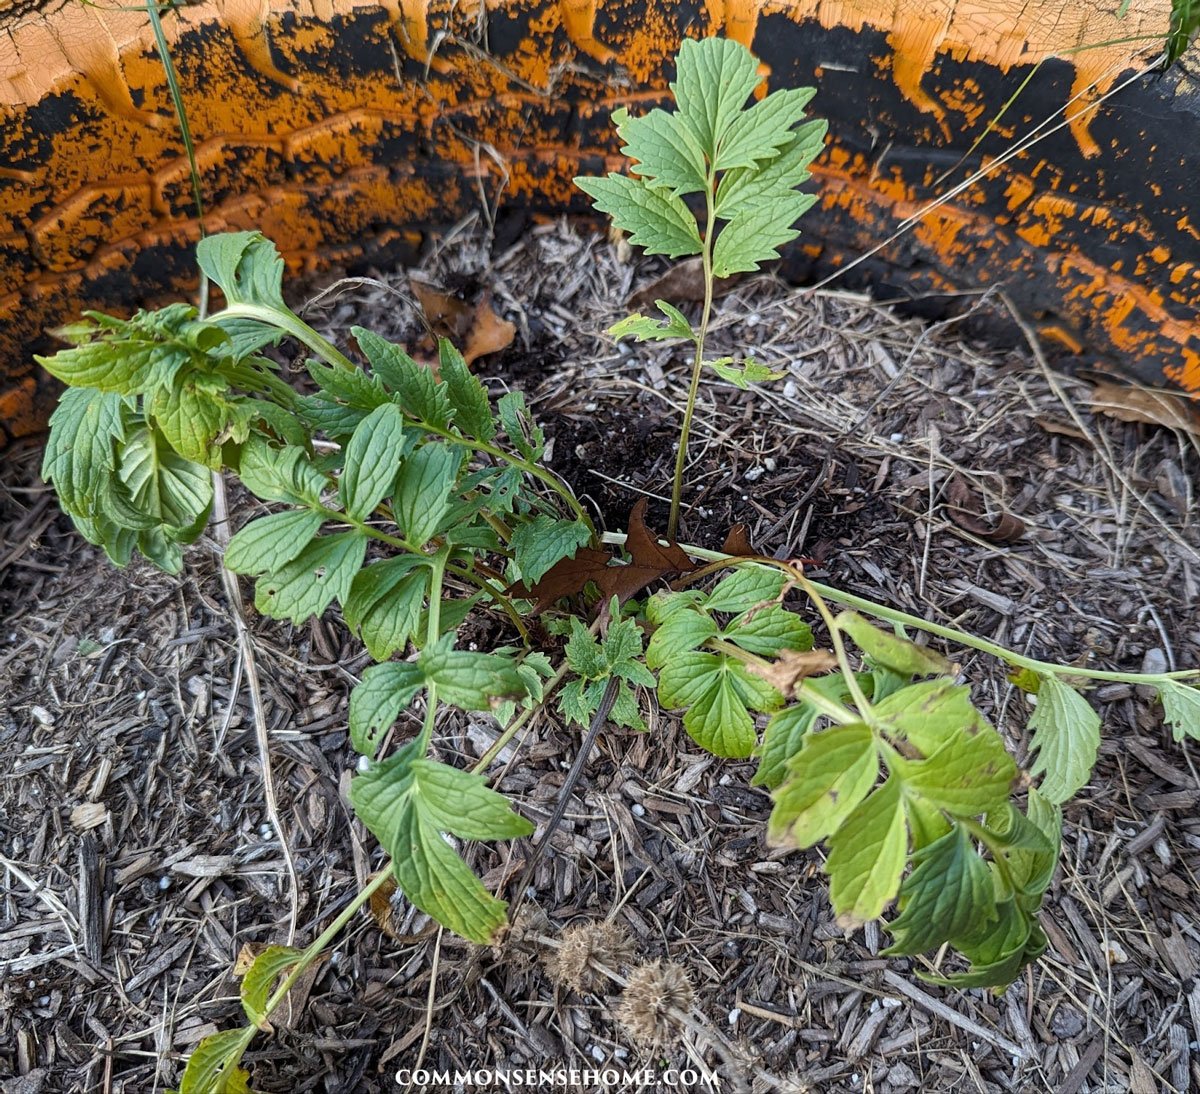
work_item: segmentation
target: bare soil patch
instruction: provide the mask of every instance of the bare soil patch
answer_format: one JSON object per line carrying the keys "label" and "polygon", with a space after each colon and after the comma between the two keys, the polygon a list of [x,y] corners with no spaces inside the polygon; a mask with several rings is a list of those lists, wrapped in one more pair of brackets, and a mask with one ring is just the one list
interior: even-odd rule
{"label": "bare soil patch", "polygon": [[[616,996],[554,981],[528,946],[487,953],[444,935],[399,901],[385,927],[364,914],[304,986],[305,1000],[248,1054],[257,1091],[392,1092],[398,1067],[652,1067],[720,1064],[725,1042],[742,1058],[741,1078],[756,1091],[1182,1091],[1200,1080],[1200,935],[1197,920],[1200,777],[1146,698],[1118,684],[1093,690],[1106,730],[1094,780],[1068,809],[1062,866],[1043,916],[1052,950],[1003,995],[924,988],[912,973],[923,964],[879,958],[885,936],[873,926],[847,937],[833,924],[817,852],[781,854],[764,844],[769,798],[749,785],[753,767],[704,755],[670,716],[653,713],[650,733],[605,732],[526,897],[549,933],[612,919],[629,935],[637,961],[668,959],[684,968],[709,1026],[649,1053],[616,1022]],[[312,940],[381,861],[344,799],[354,761],[345,730],[347,692],[368,659],[335,618],[297,628],[252,618],[284,833],[268,825],[243,668],[210,543],[193,550],[178,580],[138,562],[121,573],[74,534],[36,478],[36,452],[12,457],[0,485],[0,1087],[6,1093],[168,1090],[195,1041],[241,1020],[232,968],[241,946],[285,940],[292,897],[279,839],[287,838],[299,873],[297,940]],[[803,293],[763,277],[743,283],[719,302],[717,345],[748,348],[787,377],[748,394],[716,381],[702,387],[682,539],[715,546],[733,521],[746,521],[760,550],[821,560],[819,579],[1049,659],[1130,670],[1200,664],[1196,442],[1183,434],[1090,416],[1082,382],[1048,374],[1023,346],[996,351],[852,295]],[[447,242],[425,265],[430,278],[469,294],[484,287],[519,331],[512,347],[476,367],[495,392],[521,386],[554,443],[550,463],[616,529],[643,493],[661,524],[687,367],[678,348],[615,347],[599,332],[624,313],[624,299],[662,267],[623,262],[609,243],[554,224],[492,260],[469,232]],[[548,715],[493,775],[534,821],[547,819],[582,733]],[[334,289],[308,314],[338,336],[353,322],[402,340],[420,334],[401,273]],[[1023,756],[1026,703],[988,659],[956,651],[985,708]],[[997,544],[961,527],[947,501],[957,475],[988,521],[1014,513],[1028,529],[1014,544]],[[478,756],[492,729],[449,714],[439,724],[443,758]],[[474,864],[494,885],[521,870],[528,844],[473,847]]]}

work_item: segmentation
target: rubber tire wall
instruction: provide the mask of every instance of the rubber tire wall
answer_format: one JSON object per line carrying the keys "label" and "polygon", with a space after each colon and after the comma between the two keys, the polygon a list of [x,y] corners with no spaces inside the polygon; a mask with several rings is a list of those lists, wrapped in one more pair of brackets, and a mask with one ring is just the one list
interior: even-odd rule
{"label": "rubber tire wall", "polygon": [[[996,0],[957,5],[945,0],[794,0],[652,3],[642,0],[497,0],[484,6],[434,0],[210,0],[164,16],[197,147],[208,230],[259,228],[278,243],[294,272],[415,258],[427,237],[484,204],[498,211],[497,231],[513,235],[531,218],[586,209],[570,178],[620,166],[608,114],[619,104],[645,109],[661,101],[680,36],[725,33],[759,54],[771,87],[817,84],[814,110],[830,119],[831,137],[814,179],[821,195],[783,269],[799,279],[828,274],[890,236],[899,223],[1056,113],[1064,123],[848,274],[842,284],[919,298],[934,313],[954,307],[962,291],[998,284],[1059,351],[1115,367],[1146,382],[1200,393],[1200,57],[1195,50],[1165,73],[1147,71],[1097,107],[1096,96],[1123,83],[1157,51],[1168,27],[1170,0],[1134,0],[1123,19],[1078,0]],[[0,443],[39,430],[54,393],[30,355],[51,345],[46,331],[88,306],[121,312],[195,286],[192,248],[200,233],[184,152],[146,15],[64,0],[9,3],[0,18],[0,424]]]}

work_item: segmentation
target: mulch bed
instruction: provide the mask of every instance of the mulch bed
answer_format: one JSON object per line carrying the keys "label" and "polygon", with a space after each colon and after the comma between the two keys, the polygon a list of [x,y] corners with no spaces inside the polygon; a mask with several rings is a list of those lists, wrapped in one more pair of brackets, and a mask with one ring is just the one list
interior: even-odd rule
{"label": "mulch bed", "polygon": [[[611,919],[629,935],[636,961],[667,959],[685,969],[706,1025],[649,1053],[616,1021],[616,987],[581,992],[547,972],[534,945],[483,952],[435,929],[400,899],[379,918],[362,915],[302,988],[305,999],[247,1054],[257,1091],[390,1092],[397,1068],[609,1067],[719,1066],[732,1047],[745,1086],[764,1091],[1183,1091],[1200,1079],[1200,935],[1197,920],[1200,777],[1145,696],[1116,684],[1090,692],[1104,717],[1104,741],[1093,781],[1067,809],[1062,865],[1042,917],[1053,947],[1003,995],[927,988],[912,973],[927,963],[879,958],[887,936],[873,925],[848,937],[832,922],[818,851],[784,854],[765,846],[768,796],[749,785],[753,767],[701,753],[673,717],[652,711],[650,733],[605,732],[526,900],[546,935]],[[354,759],[345,730],[347,693],[368,657],[332,617],[299,628],[250,619],[282,825],[294,857],[296,889],[267,813],[245,670],[210,543],[193,549],[178,580],[139,562],[119,572],[74,533],[36,477],[37,453],[10,453],[0,488],[0,619],[0,1092],[167,1090],[200,1037],[241,1022],[233,964],[243,945],[286,941],[294,894],[296,939],[309,942],[365,882],[381,856],[345,802]],[[1091,416],[1083,382],[1049,374],[1024,345],[998,351],[971,342],[955,322],[930,327],[856,295],[799,292],[764,276],[738,285],[719,301],[715,346],[748,348],[787,377],[747,394],[717,381],[703,384],[688,480],[684,541],[718,545],[732,521],[746,522],[760,551],[821,559],[820,580],[1051,660],[1131,670],[1200,665],[1196,442],[1182,434]],[[522,387],[554,443],[549,462],[616,529],[644,493],[661,525],[687,368],[678,347],[616,346],[601,333],[662,266],[628,261],[607,241],[552,224],[493,259],[467,228],[427,260],[426,276],[469,297],[483,289],[518,331],[512,347],[476,365],[494,391]],[[496,763],[495,782],[533,820],[548,818],[581,733],[546,715],[518,752]],[[355,322],[410,341],[420,336],[403,272],[327,292],[308,315],[334,333]],[[981,704],[1024,757],[1027,705],[988,658],[955,650]],[[476,757],[495,732],[488,719],[445,714],[437,746],[444,759]],[[529,844],[472,847],[472,863],[494,885],[521,869]],[[995,542],[1006,514],[1026,525],[1015,543]]]}

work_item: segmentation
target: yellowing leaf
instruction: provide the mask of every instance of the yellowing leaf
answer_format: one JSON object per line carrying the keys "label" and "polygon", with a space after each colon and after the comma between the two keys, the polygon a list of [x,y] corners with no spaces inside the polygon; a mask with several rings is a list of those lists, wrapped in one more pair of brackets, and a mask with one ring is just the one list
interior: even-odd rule
{"label": "yellowing leaf", "polygon": [[790,760],[788,777],[772,795],[775,804],[768,825],[768,838],[774,845],[787,844],[803,848],[811,846],[835,832],[869,792],[878,775],[878,759],[872,731],[866,725],[852,724],[805,735],[803,749]]}
{"label": "yellowing leaf", "polygon": [[1188,738],[1200,741],[1200,689],[1169,680],[1157,684],[1158,696],[1164,711],[1164,720],[1172,729],[1173,737],[1176,743]]}
{"label": "yellowing leaf", "polygon": [[885,907],[897,894],[906,857],[907,837],[904,801],[899,779],[892,776],[855,809],[829,840],[830,853],[824,869],[830,878],[830,895],[839,927],[852,930],[879,916]]}

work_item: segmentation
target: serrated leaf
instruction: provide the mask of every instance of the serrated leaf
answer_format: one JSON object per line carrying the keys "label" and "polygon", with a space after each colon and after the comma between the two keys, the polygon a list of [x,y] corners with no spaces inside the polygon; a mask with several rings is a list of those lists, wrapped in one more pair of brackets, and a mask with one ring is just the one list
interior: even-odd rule
{"label": "serrated leaf", "polygon": [[811,846],[835,832],[870,791],[878,775],[878,759],[872,732],[866,725],[850,724],[805,735],[802,749],[789,762],[788,778],[773,792],[774,807],[768,825],[768,838],[774,845],[787,844],[802,848]]}
{"label": "serrated leaf", "polygon": [[956,816],[972,817],[1004,808],[1013,782],[1017,775],[1016,765],[996,730],[977,715],[975,724],[965,731],[957,734],[930,755],[928,759],[912,762],[902,760],[896,772],[903,778],[906,793],[918,794],[932,804]]}
{"label": "serrated leaf", "polygon": [[189,528],[205,518],[212,501],[212,481],[208,469],[177,454],[155,430],[142,427],[129,434],[118,447],[117,476],[127,491],[126,499],[131,507],[154,523],[178,529]]}
{"label": "serrated leaf", "polygon": [[[479,777],[466,776],[467,782],[422,768],[423,762],[408,747],[382,763],[375,763],[351,782],[350,797],[355,811],[393,858],[393,866],[401,889],[414,905],[460,935],[478,943],[488,944],[505,924],[505,904],[491,896],[444,839],[438,826],[452,818],[469,828],[485,823],[502,826],[505,834],[528,834],[533,827],[515,815],[500,817],[500,808]],[[435,795],[430,801],[422,791],[422,775],[425,788]]]}
{"label": "serrated leaf", "polygon": [[1163,707],[1165,723],[1171,727],[1174,741],[1180,742],[1187,738],[1200,740],[1200,688],[1185,685],[1169,680],[1157,683],[1158,697]]}
{"label": "serrated leaf", "polygon": [[878,917],[897,894],[906,859],[907,843],[905,805],[899,780],[894,775],[856,807],[830,839],[825,871],[830,879],[830,898],[840,927],[845,930],[854,929]]}
{"label": "serrated leaf", "polygon": [[716,622],[706,613],[690,610],[672,612],[655,630],[646,649],[646,664],[653,669],[658,669],[670,664],[673,659],[681,654],[696,650],[708,640],[717,636],[720,632]]}
{"label": "serrated leaf", "polygon": [[1080,694],[1055,675],[1043,675],[1037,695],[1037,704],[1028,724],[1031,734],[1030,751],[1037,755],[1029,771],[1032,777],[1042,777],[1040,792],[1051,804],[1061,804],[1069,800],[1089,779],[1097,757],[1100,738],[1100,717]]}
{"label": "serrated leaf", "polygon": [[737,168],[725,173],[717,187],[715,213],[719,217],[727,220],[744,211],[773,203],[781,194],[786,194],[810,177],[808,167],[822,150],[827,124],[823,119],[807,123],[793,131],[790,141],[775,158],[752,168]]}
{"label": "serrated leaf", "polygon": [[256,586],[255,606],[262,614],[299,624],[312,616],[321,616],[335,598],[343,604],[348,597],[353,577],[361,567],[365,556],[367,537],[360,532],[355,531],[317,537],[295,558],[279,569],[259,579]]}
{"label": "serrated leaf", "polygon": [[671,85],[680,113],[693,131],[701,147],[710,159],[714,159],[721,140],[760,82],[757,61],[745,46],[728,38],[714,37],[701,40],[684,39],[676,56],[677,80]]}
{"label": "serrated leaf", "polygon": [[292,446],[276,449],[259,436],[251,436],[241,450],[238,468],[239,479],[256,496],[262,500],[315,506],[319,504],[322,493],[328,484],[326,476],[310,463],[303,448]]}
{"label": "serrated leaf", "polygon": [[158,388],[149,401],[149,413],[174,450],[184,458],[217,470],[221,466],[222,458],[220,442],[235,419],[235,408],[221,393],[225,383],[206,377],[192,376]]}
{"label": "serrated leaf", "polygon": [[924,756],[929,756],[957,734],[975,725],[978,715],[971,702],[969,687],[956,685],[951,680],[938,679],[910,684],[884,697],[874,705],[874,712],[879,724],[890,736],[911,742]]}
{"label": "serrated leaf", "polygon": [[267,1004],[279,978],[297,964],[304,952],[291,947],[272,945],[266,947],[255,959],[242,978],[240,989],[240,995],[244,1011],[250,1022],[261,1031],[270,1032],[272,1027],[268,1021]]}
{"label": "serrated leaf", "polygon": [[486,390],[480,382],[470,371],[463,357],[448,339],[440,338],[438,344],[439,350],[440,374],[450,403],[454,411],[454,425],[465,434],[485,442],[490,442],[496,435],[496,425],[493,419]]}
{"label": "serrated leaf", "polygon": [[756,606],[779,598],[786,579],[780,571],[755,565],[741,565],[720,581],[711,592],[704,605],[706,610],[733,614],[746,612]]}
{"label": "serrated leaf", "polygon": [[705,153],[693,131],[680,115],[657,108],[640,117],[632,117],[623,107],[612,114],[620,139],[625,142],[622,153],[636,161],[633,169],[636,174],[676,195],[703,191],[708,183]]}
{"label": "serrated leaf", "polygon": [[451,491],[454,487],[463,461],[463,453],[460,448],[446,444],[428,443],[419,448],[404,462],[396,479],[393,506],[395,518],[406,540],[415,547],[420,547],[442,529],[451,506]]}
{"label": "serrated leaf", "polygon": [[230,539],[225,551],[224,564],[233,573],[258,575],[275,571],[294,559],[312,540],[323,522],[321,514],[305,509],[299,509],[270,514],[251,521]]}
{"label": "serrated leaf", "polygon": [[282,295],[283,260],[272,243],[259,232],[235,232],[208,236],[197,243],[196,254],[198,264],[203,271],[222,291],[230,304],[257,304],[281,311],[287,311]]}
{"label": "serrated leaf", "polygon": [[398,406],[389,403],[377,407],[358,424],[345,448],[345,460],[339,484],[339,496],[348,516],[353,520],[364,521],[392,490],[403,451],[403,414]]}
{"label": "serrated leaf", "polygon": [[528,461],[535,462],[541,460],[545,452],[546,442],[544,431],[534,420],[526,404],[524,393],[518,391],[509,391],[497,401],[497,417],[512,446]]}
{"label": "serrated leaf", "polygon": [[793,126],[803,117],[804,109],[816,93],[816,88],[784,88],[772,92],[749,108],[738,112],[733,118],[717,149],[714,166],[716,170],[737,168],[750,169],[757,167],[762,161],[771,161],[780,155],[794,140]]}
{"label": "serrated leaf", "polygon": [[396,394],[403,409],[414,417],[439,429],[446,429],[452,420],[453,412],[444,387],[438,380],[432,369],[413,360],[403,348],[387,341],[365,328],[354,326],[351,331],[359,347],[371,366],[372,371],[388,389]]}
{"label": "serrated leaf", "polygon": [[784,650],[805,651],[813,648],[813,636],[810,628],[796,613],[788,611],[779,605],[774,604],[766,608],[748,611],[734,620],[723,630],[723,637],[746,651],[768,657],[776,656]]}
{"label": "serrated leaf", "polygon": [[934,651],[911,642],[872,624],[856,612],[843,612],[836,619],[837,627],[848,635],[871,661],[891,669],[903,676],[927,676],[948,674],[952,667],[946,659]]}
{"label": "serrated leaf", "polygon": [[802,747],[804,736],[811,731],[819,715],[816,708],[806,703],[796,703],[773,714],[767,724],[759,751],[759,763],[750,785],[764,786],[771,790],[777,788],[787,776],[787,765]]}
{"label": "serrated leaf", "polygon": [[430,574],[426,559],[415,555],[400,556],[372,563],[359,571],[353,578],[349,594],[343,605],[343,615],[348,626],[360,635],[372,657],[378,661],[384,661],[406,646],[409,640],[418,633],[422,611],[429,586]]}
{"label": "serrated leaf", "polygon": [[361,681],[351,692],[349,710],[349,726],[352,744],[360,754],[373,758],[381,737],[394,723],[400,712],[408,707],[416,695],[425,685],[424,674],[416,664],[411,662],[390,662],[370,667],[363,672]]}
{"label": "serrated leaf", "polygon": [[639,313],[627,317],[609,328],[608,332],[616,341],[626,337],[634,337],[638,342],[653,341],[669,341],[679,339],[694,340],[696,336],[685,315],[665,300],[655,300],[656,307],[666,318],[665,323]]}
{"label": "serrated leaf", "polygon": [[816,202],[816,195],[787,191],[770,204],[747,209],[734,215],[717,237],[712,256],[713,276],[724,279],[734,273],[757,271],[762,263],[779,257],[778,248],[799,237],[799,230],[792,227],[796,220]]}
{"label": "serrated leaf", "polygon": [[114,393],[106,393],[84,387],[72,387],[64,392],[50,420],[50,431],[41,468],[42,478],[53,485],[64,508],[73,515],[92,518],[99,510],[99,497],[115,473],[117,444],[125,437],[124,398]]}
{"label": "serrated leaf", "polygon": [[250,1094],[247,1071],[238,1065],[256,1030],[252,1027],[219,1031],[202,1039],[192,1052],[180,1081],[179,1094]]}
{"label": "serrated leaf", "polygon": [[514,838],[532,834],[535,825],[514,811],[508,799],[487,787],[485,776],[470,773],[430,759],[413,759],[410,764],[414,780],[414,793],[418,795],[420,811],[435,827],[458,837],[475,840]]}
{"label": "serrated leaf", "polygon": [[718,375],[743,390],[748,390],[752,384],[765,382],[781,378],[786,372],[773,370],[751,358],[747,358],[740,364],[734,364],[732,358],[724,358],[706,362]]}
{"label": "serrated leaf", "polygon": [[956,824],[951,831],[915,855],[916,867],[899,888],[901,913],[887,926],[895,941],[886,954],[913,955],[924,952],[973,930],[983,929],[997,920],[991,873],[988,866],[977,852],[965,827]]}
{"label": "serrated leaf", "polygon": [[467,710],[489,710],[497,698],[518,697],[525,695],[525,686],[513,658],[501,655],[453,649],[453,635],[447,635],[423,649],[417,663],[426,681],[437,684],[439,700]]}
{"label": "serrated leaf", "polygon": [[595,209],[609,215],[617,228],[629,234],[631,243],[644,248],[647,254],[664,254],[674,258],[701,253],[702,244],[695,219],[681,199],[665,191],[653,189],[643,181],[611,172],[607,177],[579,177],[574,180],[575,184],[592,198]]}
{"label": "serrated leaf", "polygon": [[685,729],[700,746],[720,757],[747,758],[758,741],[749,709],[770,713],[782,704],[782,697],[766,683],[748,673],[743,666],[726,655],[695,651],[676,655],[659,673],[659,702],[668,709],[685,709],[683,721]]}
{"label": "serrated leaf", "polygon": [[573,558],[578,548],[590,542],[590,531],[581,521],[557,519],[548,515],[542,514],[514,528],[509,544],[523,580],[527,585],[536,582],[554,565],[563,558]]}

